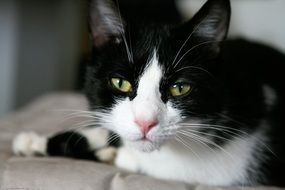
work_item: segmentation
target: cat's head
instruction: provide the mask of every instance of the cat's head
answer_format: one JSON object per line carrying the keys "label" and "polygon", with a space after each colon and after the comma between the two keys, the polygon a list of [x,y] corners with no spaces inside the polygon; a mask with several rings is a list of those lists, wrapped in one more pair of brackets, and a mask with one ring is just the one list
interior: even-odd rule
{"label": "cat's head", "polygon": [[163,144],[175,139],[181,130],[190,123],[198,123],[220,109],[219,87],[214,76],[218,66],[219,48],[219,43],[226,38],[230,17],[230,5],[229,0],[209,0],[190,21],[176,25],[145,21],[133,19],[129,22],[123,18],[115,2],[107,0],[94,0],[91,5],[90,21],[90,28],[94,43],[93,54],[93,64],[88,68],[86,91],[90,102],[91,108],[98,119],[98,124],[116,132],[126,141],[143,151],[151,151],[159,148]]}

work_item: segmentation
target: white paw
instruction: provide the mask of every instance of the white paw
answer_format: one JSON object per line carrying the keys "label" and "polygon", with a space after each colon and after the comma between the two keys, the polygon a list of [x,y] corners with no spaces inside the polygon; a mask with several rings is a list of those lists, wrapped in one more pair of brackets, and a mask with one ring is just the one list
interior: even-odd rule
{"label": "white paw", "polygon": [[12,147],[14,154],[19,155],[27,156],[40,155],[46,155],[47,145],[47,138],[39,135],[33,132],[30,132],[26,133],[21,133],[16,136],[13,141]]}
{"label": "white paw", "polygon": [[96,154],[95,152],[97,158],[101,161],[107,163],[113,163],[116,157],[117,153],[117,149],[113,147],[106,147],[108,148],[103,148],[97,151],[96,150]]}
{"label": "white paw", "polygon": [[108,130],[100,128],[90,128],[83,130],[79,131],[88,141],[89,145],[91,149],[99,149],[108,145],[108,142],[109,134]]}

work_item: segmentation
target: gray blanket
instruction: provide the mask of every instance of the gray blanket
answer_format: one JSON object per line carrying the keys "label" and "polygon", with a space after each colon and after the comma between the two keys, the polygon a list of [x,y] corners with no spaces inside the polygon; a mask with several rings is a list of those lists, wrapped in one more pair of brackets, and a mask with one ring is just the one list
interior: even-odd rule
{"label": "gray blanket", "polygon": [[230,187],[226,188],[212,187],[208,187],[196,185],[187,185],[179,182],[158,180],[150,177],[126,172],[109,165],[101,164],[89,161],[76,160],[64,158],[49,158],[45,157],[39,158],[30,158],[14,157],[11,152],[11,143],[14,136],[23,131],[35,131],[41,134],[50,134],[78,127],[78,123],[84,119],[76,116],[70,119],[69,110],[82,110],[86,109],[86,102],[83,96],[76,94],[56,94],[43,97],[32,103],[23,109],[4,118],[0,119],[0,189],[3,190],[93,190],[109,189],[114,190],[146,190],[150,189],[177,190],[221,190],[225,189],[232,190],[245,189],[243,190],[258,189],[276,189],[278,188],[260,187],[251,188],[239,187]]}

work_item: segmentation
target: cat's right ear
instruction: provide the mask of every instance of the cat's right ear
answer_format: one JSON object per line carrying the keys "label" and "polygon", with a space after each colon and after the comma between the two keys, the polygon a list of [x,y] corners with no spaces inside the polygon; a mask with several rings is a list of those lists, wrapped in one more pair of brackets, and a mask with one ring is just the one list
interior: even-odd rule
{"label": "cat's right ear", "polygon": [[89,25],[94,47],[99,48],[111,42],[117,43],[121,41],[121,37],[124,32],[124,24],[120,14],[118,6],[111,0],[90,0],[89,11]]}

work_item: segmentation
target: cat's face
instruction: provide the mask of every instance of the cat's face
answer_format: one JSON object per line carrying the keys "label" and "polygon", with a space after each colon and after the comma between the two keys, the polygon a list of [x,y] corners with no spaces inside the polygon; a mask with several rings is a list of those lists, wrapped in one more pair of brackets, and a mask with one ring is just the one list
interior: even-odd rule
{"label": "cat's face", "polygon": [[[98,123],[120,135],[124,140],[142,151],[151,151],[159,148],[164,143],[176,139],[179,132],[190,123],[199,123],[209,115],[216,112],[220,109],[219,105],[218,90],[213,74],[215,70],[213,65],[217,65],[219,48],[217,43],[226,36],[230,11],[228,0],[209,1],[193,19],[187,23],[176,27],[161,24],[147,23],[128,23],[125,27],[115,13],[109,6],[108,13],[112,12],[112,18],[108,19],[110,28],[106,28],[103,38],[98,39],[99,31],[91,26],[95,42],[93,64],[89,69],[87,77],[87,94],[94,113],[99,116]],[[99,10],[105,4],[97,2]]]}

